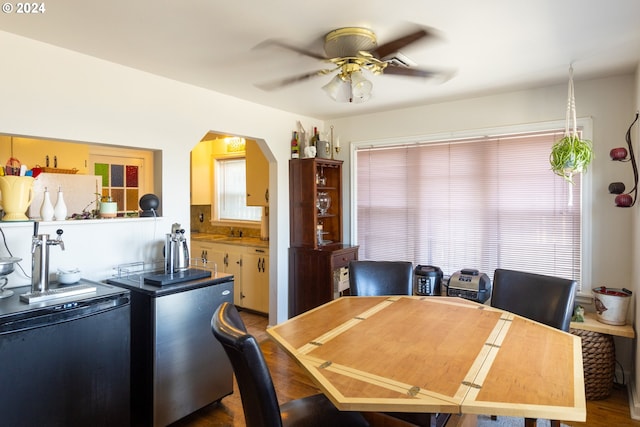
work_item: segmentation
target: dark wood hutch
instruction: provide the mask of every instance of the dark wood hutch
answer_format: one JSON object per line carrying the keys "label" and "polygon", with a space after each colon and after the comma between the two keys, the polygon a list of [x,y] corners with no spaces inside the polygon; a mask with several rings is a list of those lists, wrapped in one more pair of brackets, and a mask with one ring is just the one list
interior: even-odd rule
{"label": "dark wood hutch", "polygon": [[[289,261],[289,317],[294,316],[316,307],[333,299],[338,291],[336,280],[341,269],[348,266],[349,261],[358,259],[358,247],[342,243],[343,228],[342,193],[342,160],[316,158],[290,159],[289,177],[290,181],[290,238]],[[330,199],[330,206],[323,214],[317,206],[319,196],[326,196],[320,193],[326,193]]]}

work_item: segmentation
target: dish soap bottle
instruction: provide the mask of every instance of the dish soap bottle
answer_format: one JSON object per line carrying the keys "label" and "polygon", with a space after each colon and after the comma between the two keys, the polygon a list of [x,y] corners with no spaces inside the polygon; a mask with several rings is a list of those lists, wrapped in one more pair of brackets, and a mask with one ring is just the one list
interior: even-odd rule
{"label": "dish soap bottle", "polygon": [[54,208],[50,198],[50,194],[47,187],[45,187],[43,202],[40,209],[40,215],[43,221],[52,221],[54,216]]}
{"label": "dish soap bottle", "polygon": [[62,189],[63,188],[59,187],[58,196],[56,204],[54,210],[54,219],[57,220],[65,220],[67,215],[67,208],[64,199]]}

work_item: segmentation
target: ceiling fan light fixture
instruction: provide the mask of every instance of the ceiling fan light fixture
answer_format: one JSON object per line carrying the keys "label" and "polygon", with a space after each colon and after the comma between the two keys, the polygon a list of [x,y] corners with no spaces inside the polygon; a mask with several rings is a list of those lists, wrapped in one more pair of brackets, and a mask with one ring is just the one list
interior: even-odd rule
{"label": "ceiling fan light fixture", "polygon": [[354,98],[369,98],[372,90],[372,83],[364,77],[361,71],[357,71],[350,74],[351,81],[352,93]]}
{"label": "ceiling fan light fixture", "polygon": [[342,72],[336,75],[329,83],[321,88],[328,94],[330,98],[337,102],[362,103],[366,101],[370,98],[372,89],[372,83],[363,76],[361,71],[355,71],[351,72]]}
{"label": "ceiling fan light fixture", "polygon": [[328,94],[328,96],[332,99],[337,102],[349,102],[350,92],[350,82],[346,80],[342,77],[342,74],[338,74],[327,84],[321,88]]}

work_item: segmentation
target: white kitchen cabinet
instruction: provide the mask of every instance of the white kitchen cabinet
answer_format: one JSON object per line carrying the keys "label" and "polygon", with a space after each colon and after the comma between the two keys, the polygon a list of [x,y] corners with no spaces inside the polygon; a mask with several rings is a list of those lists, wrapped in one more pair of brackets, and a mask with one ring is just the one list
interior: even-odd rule
{"label": "white kitchen cabinet", "polygon": [[224,249],[217,244],[203,241],[193,241],[192,239],[190,246],[190,252],[191,264],[196,267],[201,268],[209,269],[213,271],[217,268],[219,272],[224,272]]}
{"label": "white kitchen cabinet", "polygon": [[257,143],[251,140],[247,140],[246,145],[246,190],[247,196],[246,200],[247,206],[268,206],[269,190],[269,164]]}
{"label": "white kitchen cabinet", "polygon": [[269,309],[269,263],[268,250],[263,248],[247,247],[243,258],[242,273],[241,306],[261,312],[268,313]]}
{"label": "white kitchen cabinet", "polygon": [[193,264],[199,267],[214,270],[214,264],[218,272],[232,274],[234,278],[234,305],[263,313],[269,313],[269,263],[268,248],[196,240],[192,240],[190,256]]}
{"label": "white kitchen cabinet", "polygon": [[220,245],[223,247],[224,257],[223,267],[225,272],[233,275],[240,284],[238,287],[234,286],[234,305],[242,307],[241,291],[242,287],[242,267],[243,261],[242,257],[244,247],[233,245]]}

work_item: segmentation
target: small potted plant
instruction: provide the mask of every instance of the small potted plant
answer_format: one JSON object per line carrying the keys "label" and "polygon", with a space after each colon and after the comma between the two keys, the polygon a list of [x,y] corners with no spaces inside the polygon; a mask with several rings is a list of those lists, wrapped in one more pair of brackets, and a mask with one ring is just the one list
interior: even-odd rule
{"label": "small potted plant", "polygon": [[573,174],[582,173],[586,171],[593,158],[593,149],[591,141],[580,139],[577,134],[570,134],[565,136],[553,145],[550,156],[550,162],[553,172],[558,175],[573,183]]}
{"label": "small potted plant", "polygon": [[564,136],[553,145],[549,159],[552,171],[573,184],[573,174],[586,172],[588,166],[591,162],[593,158],[593,149],[591,141],[587,140],[581,139],[577,131],[577,124],[574,93],[573,76],[573,70],[570,66],[570,72],[565,132]]}

